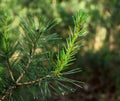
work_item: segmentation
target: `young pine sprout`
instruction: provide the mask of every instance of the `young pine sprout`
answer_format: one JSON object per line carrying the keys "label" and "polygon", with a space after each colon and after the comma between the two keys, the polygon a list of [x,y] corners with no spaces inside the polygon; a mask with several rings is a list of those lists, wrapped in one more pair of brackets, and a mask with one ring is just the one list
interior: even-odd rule
{"label": "young pine sprout", "polygon": [[86,31],[85,26],[86,17],[84,13],[79,11],[74,18],[74,30],[73,32],[71,27],[70,30],[71,31],[69,35],[69,36],[66,41],[67,45],[64,47],[62,51],[61,50],[57,57],[56,67],[55,70],[55,74],[58,75],[59,75],[62,70],[63,70],[71,64],[71,62],[75,60],[75,55],[78,51],[80,47],[80,41],[81,41],[80,39],[81,37],[86,35]]}

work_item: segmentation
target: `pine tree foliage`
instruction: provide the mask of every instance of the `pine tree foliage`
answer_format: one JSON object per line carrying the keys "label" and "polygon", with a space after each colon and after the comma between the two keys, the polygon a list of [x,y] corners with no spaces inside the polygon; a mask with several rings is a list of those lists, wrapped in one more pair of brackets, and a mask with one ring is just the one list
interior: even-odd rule
{"label": "pine tree foliage", "polygon": [[[75,55],[78,51],[80,48],[81,41],[82,37],[86,35],[86,31],[85,26],[86,17],[84,13],[79,11],[74,18],[74,28],[70,28],[70,32],[69,36],[66,40],[66,44],[61,51],[60,49],[59,51],[56,60],[53,57],[53,56],[52,52],[48,51],[48,43],[54,42],[59,39],[56,33],[50,34],[49,31],[56,25],[55,21],[54,21],[50,23],[49,22],[44,26],[38,18],[37,20],[37,24],[36,26],[35,19],[31,17],[30,19],[21,19],[19,27],[20,31],[15,31],[11,27],[12,19],[11,21],[10,17],[4,12],[3,11],[0,17],[0,71],[0,101],[26,101],[25,96],[25,94],[29,94],[33,96],[34,100],[42,97],[42,100],[44,100],[53,94],[63,94],[67,92],[68,91],[74,91],[74,86],[69,87],[71,86],[66,85],[66,83],[72,84],[76,86],[81,87],[81,82],[79,81],[67,78],[66,75],[77,73],[81,71],[79,68],[72,68],[71,70],[67,69],[75,59]],[[12,37],[13,33],[18,33],[19,37],[18,37],[13,41],[11,35]]]}

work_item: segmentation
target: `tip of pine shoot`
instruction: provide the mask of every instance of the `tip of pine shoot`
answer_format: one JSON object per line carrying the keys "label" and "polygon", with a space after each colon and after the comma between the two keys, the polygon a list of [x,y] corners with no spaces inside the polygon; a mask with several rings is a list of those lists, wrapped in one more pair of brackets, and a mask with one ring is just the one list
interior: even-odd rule
{"label": "tip of pine shoot", "polygon": [[74,22],[74,32],[71,32],[71,33],[68,38],[67,41],[67,46],[65,46],[58,56],[59,57],[57,63],[56,61],[56,66],[55,75],[59,75],[61,71],[65,69],[69,64],[70,66],[70,62],[71,62],[75,59],[74,56],[78,51],[80,45],[76,45],[80,42],[76,42],[80,40],[77,40],[79,37],[84,35],[85,29],[84,31],[84,27],[86,20],[86,16],[84,12],[83,11],[79,11],[76,15],[73,20]]}

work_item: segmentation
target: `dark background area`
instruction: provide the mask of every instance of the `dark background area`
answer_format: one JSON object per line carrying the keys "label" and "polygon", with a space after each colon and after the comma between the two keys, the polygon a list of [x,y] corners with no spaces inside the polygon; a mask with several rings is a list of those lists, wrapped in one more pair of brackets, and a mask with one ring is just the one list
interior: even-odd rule
{"label": "dark background area", "polygon": [[[83,44],[80,51],[79,52],[76,56],[76,60],[75,63],[69,68],[81,68],[82,72],[74,75],[71,75],[70,77],[81,81],[85,83],[83,85],[82,83],[82,88],[76,88],[76,91],[73,93],[69,92],[69,93],[63,96],[54,96],[48,100],[51,101],[120,101],[120,0],[0,0],[0,9],[4,8],[11,16],[14,20],[13,27],[18,27],[19,23],[20,17],[24,17],[35,16],[44,18],[45,21],[55,19],[60,23],[54,27],[52,31],[53,32],[57,33],[62,39],[60,42],[61,47],[62,46],[69,32],[69,26],[73,26],[73,23],[72,16],[74,16],[79,9],[83,10],[87,15],[87,20],[86,22],[88,34],[87,35],[83,40]],[[53,51],[57,52],[57,45],[50,49],[53,49]],[[15,36],[12,38],[16,38]]]}

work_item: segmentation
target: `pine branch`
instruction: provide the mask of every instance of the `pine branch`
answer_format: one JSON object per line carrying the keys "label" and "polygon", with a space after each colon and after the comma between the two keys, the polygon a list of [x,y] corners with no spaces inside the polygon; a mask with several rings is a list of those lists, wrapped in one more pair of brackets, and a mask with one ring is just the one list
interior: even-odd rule
{"label": "pine branch", "polygon": [[60,75],[58,74],[63,70],[68,66],[69,66],[71,61],[72,63],[75,59],[75,55],[78,51],[80,47],[79,42],[80,42],[79,38],[82,36],[85,36],[86,35],[85,31],[87,31],[83,28],[85,28],[84,23],[85,25],[85,21],[86,19],[84,13],[78,12],[75,18],[74,19],[74,27],[75,25],[74,29],[74,33],[72,30],[70,34],[69,33],[69,38],[65,41],[67,41],[67,47],[66,45],[60,53],[59,55],[58,53],[57,59],[55,73],[56,75]]}
{"label": "pine branch", "polygon": [[26,72],[25,71],[27,71],[27,70],[29,67],[31,63],[35,53],[35,45],[33,43],[32,47],[33,45],[32,50],[31,56],[29,56],[28,62],[25,68],[25,69],[26,70],[21,73],[21,74],[16,81],[16,84],[18,84],[18,82],[22,79]]}
{"label": "pine branch", "polygon": [[8,58],[7,61],[8,66],[7,67],[11,77],[12,81],[15,82],[15,81],[12,70],[11,69],[10,62]]}
{"label": "pine branch", "polygon": [[[2,92],[2,97],[0,101],[3,101],[7,99],[11,100],[13,100],[16,95],[18,99],[19,93],[17,95],[17,93],[21,87],[26,87],[27,91],[29,87],[29,85],[32,93],[36,94],[36,96],[38,92],[34,92],[34,88],[33,85],[38,84],[39,84],[39,90],[42,96],[45,97],[49,94],[50,94],[50,91],[54,91],[57,93],[63,93],[64,90],[71,90],[71,87],[63,84],[61,83],[66,82],[75,85],[78,87],[81,87],[80,83],[82,83],[79,81],[70,79],[63,77],[66,75],[77,73],[81,71],[80,69],[73,69],[69,71],[64,72],[63,70],[67,68],[75,59],[75,55],[78,51],[80,47],[79,42],[80,44],[80,38],[86,35],[85,32],[85,28],[84,24],[86,19],[85,18],[84,13],[80,12],[79,11],[74,19],[74,27],[75,25],[73,32],[71,29],[73,28],[70,28],[71,33],[70,33],[68,38],[66,41],[67,44],[57,56],[57,60],[54,65],[54,60],[53,55],[49,57],[47,53],[46,42],[56,39],[56,38],[55,34],[49,35],[44,34],[51,29],[54,25],[53,23],[49,24],[44,27],[40,26],[40,29],[37,29],[37,33],[33,20],[27,21],[25,21],[22,25],[23,30],[25,35],[22,38],[22,40],[18,47],[13,50],[8,48],[10,48],[14,48],[11,44],[11,47],[10,47],[10,43],[7,38],[6,34],[2,36],[4,36],[2,39],[2,46],[3,51],[1,51],[5,54],[1,54],[5,57],[6,61],[5,66],[7,63],[7,71],[8,69],[10,75],[10,80],[8,80],[9,76],[4,76],[8,79],[1,78],[4,82],[1,83],[3,88],[0,92]],[[12,62],[14,63],[11,63],[10,59],[14,53],[14,52],[19,51],[20,51],[22,55],[18,61],[14,60]],[[45,47],[46,48],[44,52],[36,54],[36,49]],[[8,32],[8,27],[5,26],[4,34],[5,33],[9,33]],[[17,79],[13,77],[16,75]],[[45,59],[46,60],[45,63],[43,63]],[[46,67],[46,63],[48,63],[47,65]],[[20,92],[22,95],[21,91]]]}
{"label": "pine branch", "polygon": [[28,61],[23,71],[20,75],[16,81],[16,84],[20,83],[19,82],[24,76],[28,70],[30,66],[32,61],[35,54],[36,47],[39,39],[40,38],[39,29],[36,29],[35,22],[34,24],[33,19],[31,20],[30,18],[29,20],[25,21],[27,20],[22,20],[21,27],[25,32],[24,31],[25,35],[26,40],[25,38],[24,40],[26,41],[27,38],[29,45],[32,47],[27,46],[31,49],[30,50],[28,58]]}
{"label": "pine branch", "polygon": [[6,13],[4,17],[5,21],[3,23],[4,26],[3,31],[2,39],[3,49],[6,55],[6,59],[8,71],[10,75],[13,82],[15,82],[15,81],[12,70],[10,64],[8,53],[11,51],[9,51],[9,47],[8,34],[8,28],[9,30],[8,25],[8,16]]}
{"label": "pine branch", "polygon": [[4,101],[5,98],[8,98],[9,94],[11,96],[12,95],[12,91],[17,87],[15,86],[10,86],[3,94],[1,98],[0,97],[0,101]]}
{"label": "pine branch", "polygon": [[35,79],[35,80],[22,83],[17,83],[18,86],[29,85],[30,85],[40,82],[45,79],[48,78],[53,77],[51,75],[47,75],[41,78]]}

